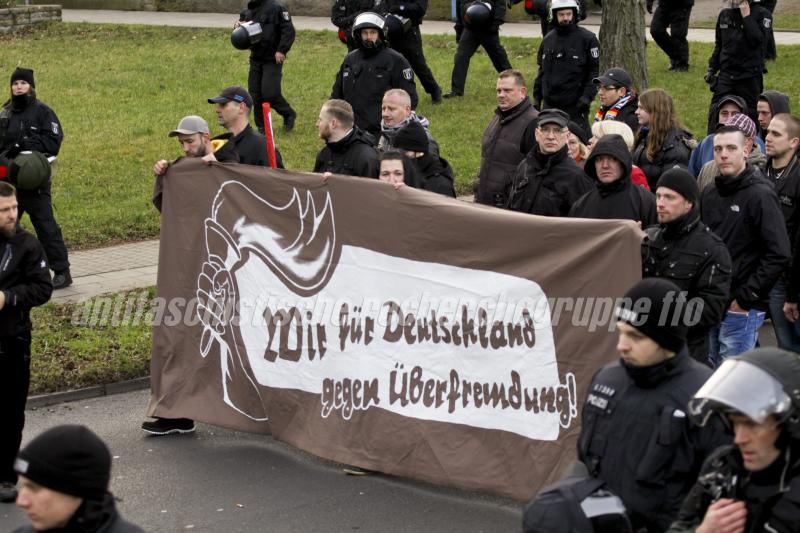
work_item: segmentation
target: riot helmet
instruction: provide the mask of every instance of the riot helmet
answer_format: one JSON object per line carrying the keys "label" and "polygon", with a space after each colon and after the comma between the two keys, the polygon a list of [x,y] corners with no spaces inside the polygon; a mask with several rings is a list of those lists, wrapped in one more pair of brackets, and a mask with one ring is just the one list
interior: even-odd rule
{"label": "riot helmet", "polygon": [[[367,49],[377,49],[383,47],[386,41],[386,20],[379,14],[372,12],[365,12],[360,14],[355,18],[352,33],[354,40],[360,48]],[[361,33],[363,29],[374,29],[378,31],[379,37],[376,42],[367,41],[363,41]]]}
{"label": "riot helmet", "polygon": [[387,14],[386,19],[387,35],[389,42],[399,42],[403,36],[411,27],[411,19],[395,14]]}
{"label": "riot helmet", "polygon": [[493,19],[493,6],[489,2],[483,1],[475,1],[468,5],[463,15],[462,20],[465,26],[471,29],[484,29],[489,27]]}
{"label": "riot helmet", "polygon": [[713,414],[719,415],[727,425],[727,415],[732,413],[741,414],[760,424],[773,415],[783,424],[791,439],[800,439],[800,354],[770,347],[750,350],[739,356],[726,359],[689,402],[689,414],[698,425],[705,425]]}
{"label": "riot helmet", "polygon": [[232,45],[239,50],[244,50],[248,49],[260,41],[262,34],[262,29],[260,24],[256,22],[243,22],[238,27],[233,30],[230,37]]}
{"label": "riot helmet", "polygon": [[52,173],[51,165],[47,157],[43,153],[32,151],[22,151],[13,160],[9,168],[9,181],[20,190],[37,190],[46,185],[50,180]]}
{"label": "riot helmet", "polygon": [[551,0],[548,11],[548,21],[551,23],[557,23],[556,11],[564,9],[573,9],[573,23],[577,23],[580,15],[580,7],[576,0]]}

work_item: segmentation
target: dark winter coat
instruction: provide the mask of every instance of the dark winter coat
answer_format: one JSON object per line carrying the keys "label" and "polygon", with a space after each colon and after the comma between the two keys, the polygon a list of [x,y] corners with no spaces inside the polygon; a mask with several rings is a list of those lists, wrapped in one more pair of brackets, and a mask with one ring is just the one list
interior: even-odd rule
{"label": "dark winter coat", "polygon": [[375,10],[382,15],[391,14],[396,14],[410,19],[412,25],[420,25],[427,10],[428,4],[428,0],[380,0],[375,5]]}
{"label": "dark winter coat", "polygon": [[570,156],[566,145],[553,155],[542,154],[536,145],[519,165],[507,187],[509,189],[507,209],[536,215],[562,217],[566,216],[575,202],[582,196],[593,189],[593,185],[580,166]]}
{"label": "dark winter coat", "polygon": [[288,9],[281,3],[275,0],[251,0],[240,14],[240,21],[254,21],[260,23],[262,30],[262,35],[259,41],[252,46],[250,58],[252,62],[265,63],[274,63],[276,51],[287,55],[292,46],[295,39],[295,30]]}
{"label": "dark winter coat", "polygon": [[5,339],[21,336],[30,339],[31,332],[30,309],[43,304],[49,300],[52,292],[52,285],[48,263],[41,244],[31,233],[17,226],[15,236],[8,238],[0,234],[0,288],[5,296],[5,303],[0,312],[0,343]]}
{"label": "dark winter coat", "polygon": [[373,147],[374,140],[370,135],[354,126],[350,133],[340,140],[335,142],[329,142],[321,149],[317,155],[313,171],[321,173],[327,172],[352,176],[373,177],[378,155],[377,150]]}
{"label": "dark winter coat", "polygon": [[[112,494],[108,494],[102,502],[84,501],[71,518],[65,527],[48,531],[52,533],[144,533],[143,529],[123,519],[116,508]],[[34,533],[38,532],[32,526],[28,525],[15,530],[14,533]]]}
{"label": "dark winter coat", "polygon": [[716,23],[715,46],[709,61],[709,70],[715,73],[719,72],[720,78],[731,80],[743,79],[762,76],[765,63],[766,43],[772,24],[772,16],[767,10],[757,4],[750,4],[751,14],[743,19],[739,7],[723,9],[720,13]]}
{"label": "dark winter coat", "polygon": [[[595,188],[578,199],[569,212],[569,217],[582,218],[611,219],[624,219],[640,221],[643,228],[657,223],[655,196],[651,192],[633,184],[630,177],[632,165],[630,153],[623,139],[618,135],[607,135],[598,140],[584,166],[584,171],[595,184]],[[603,183],[598,180],[594,160],[600,155],[610,155],[623,163],[623,173],[620,178],[610,183]]]}
{"label": "dark winter coat", "polygon": [[730,254],[733,267],[731,287],[731,297],[744,309],[766,310],[769,292],[788,264],[790,257],[790,245],[783,217],[775,190],[757,169],[748,164],[743,172],[732,178],[720,176],[702,192],[701,217],[704,223],[725,242]]}
{"label": "dark winter coat", "polygon": [[689,132],[678,128],[672,128],[668,133],[656,157],[652,162],[647,155],[647,145],[648,131],[643,128],[640,134],[633,152],[633,164],[641,168],[646,176],[651,190],[655,191],[658,180],[663,172],[676,165],[688,166],[694,143],[692,136]]}
{"label": "dark winter coat", "polygon": [[787,273],[788,284],[787,295],[787,301],[796,302],[800,285],[800,231],[800,159],[796,153],[789,163],[778,177],[772,168],[773,160],[768,160],[766,171],[767,179],[774,184],[786,226],[787,234],[792,245],[792,258],[791,265]]}
{"label": "dark winter coat", "polygon": [[[267,152],[265,136],[257,132],[248,124],[240,133],[234,136],[229,133],[225,133],[213,139],[230,139],[234,146],[235,150],[239,157],[239,162],[243,164],[269,167],[269,160]],[[277,168],[284,168],[284,166],[281,155],[276,146],[276,164]]]}
{"label": "dark winter coat", "polygon": [[36,98],[31,97],[28,104],[19,108],[12,104],[5,106],[0,114],[0,153],[11,149],[14,153],[8,157],[13,158],[20,151],[37,151],[49,156],[58,155],[63,138],[63,131],[59,119],[51,108]]}
{"label": "dark winter coat", "polygon": [[453,171],[449,163],[445,159],[433,154],[426,154],[418,158],[414,158],[412,162],[416,168],[420,184],[420,188],[432,192],[455,198],[454,181]]}
{"label": "dark winter coat", "polygon": [[703,305],[699,321],[689,329],[687,341],[691,357],[704,362],[708,357],[708,332],[722,321],[729,301],[731,274],[731,260],[724,242],[700,221],[699,211],[696,207],[690,213],[672,222],[650,227],[645,230],[647,237],[642,244],[642,276],[664,278],[674,282],[681,290],[686,291],[688,300],[698,297],[702,299]]}
{"label": "dark winter coat", "polygon": [[538,112],[533,106],[530,99],[526,97],[516,106],[507,110],[496,109],[494,116],[484,131],[481,152],[481,161],[475,191],[475,202],[500,207],[507,204],[506,193],[504,189],[506,184],[513,175],[518,165],[526,155],[520,148],[520,139],[529,126],[538,117]]}
{"label": "dark winter coat", "polygon": [[597,93],[597,86],[591,81],[599,75],[599,42],[593,33],[573,23],[564,28],[559,27],[545,35],[537,54],[538,73],[534,86],[534,101],[541,105],[544,101],[544,107],[566,110],[577,109],[588,110]]}
{"label": "dark winter coat", "polygon": [[335,0],[332,6],[331,17],[331,21],[333,24],[346,32],[348,41],[352,39],[352,28],[355,18],[360,14],[364,12],[369,11],[373,8],[374,4],[373,0]]}
{"label": "dark winter coat", "polygon": [[[627,102],[625,106],[620,109],[614,120],[623,122],[629,126],[634,134],[635,136],[638,131],[640,126],[638,120],[638,118],[635,113],[638,105],[638,97],[634,96]],[[600,110],[603,115],[603,120],[611,120],[606,117],[607,112],[614,106],[601,106]]]}

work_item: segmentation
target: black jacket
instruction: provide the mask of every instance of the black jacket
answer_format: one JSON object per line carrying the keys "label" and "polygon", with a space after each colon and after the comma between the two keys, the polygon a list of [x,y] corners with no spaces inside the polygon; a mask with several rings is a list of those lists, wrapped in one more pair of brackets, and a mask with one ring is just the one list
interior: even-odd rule
{"label": "black jacket", "polygon": [[428,4],[428,0],[378,0],[379,3],[375,5],[375,10],[383,15],[390,14],[396,14],[410,19],[413,25],[420,25],[427,10]]}
{"label": "black jacket", "polygon": [[[47,530],[51,533],[144,533],[143,529],[123,519],[116,508],[112,495],[108,493],[104,501],[84,501],[63,528]],[[14,533],[34,533],[38,532],[31,525],[15,529]]]}
{"label": "black jacket", "polygon": [[414,158],[412,161],[416,168],[419,176],[420,184],[420,188],[432,192],[455,198],[453,170],[445,159],[433,154],[426,154],[418,158]]}
{"label": "black jacket", "polygon": [[250,0],[245,9],[240,12],[240,21],[254,21],[260,23],[262,30],[262,37],[251,49],[250,59],[255,62],[262,63],[275,63],[275,52],[280,52],[287,55],[295,39],[295,30],[288,9],[282,4],[275,0]]}
{"label": "black jacket", "polygon": [[0,234],[0,288],[5,296],[5,303],[0,312],[0,341],[20,336],[29,339],[31,333],[30,308],[44,304],[49,300],[52,292],[52,284],[48,264],[42,246],[34,236],[17,225],[15,235],[9,239]]}
{"label": "black jacket", "polygon": [[701,216],[704,223],[725,242],[731,256],[733,268],[731,295],[743,309],[766,309],[769,292],[782,273],[790,259],[790,244],[775,190],[757,169],[747,165],[744,171],[734,178],[717,177],[702,193]]}
{"label": "black jacket", "polygon": [[[624,219],[640,221],[643,228],[657,224],[655,196],[650,192],[633,184],[630,177],[632,165],[630,153],[619,135],[607,135],[598,140],[584,166],[584,170],[596,187],[579,198],[571,208],[568,216],[579,218],[614,219]],[[603,154],[612,156],[623,164],[623,175],[618,179],[610,183],[601,183],[597,177],[594,159]]]}
{"label": "black jacket", "polygon": [[778,174],[773,167],[773,160],[769,159],[767,163],[766,172],[767,179],[774,185],[786,226],[787,234],[792,245],[792,258],[791,265],[787,273],[788,286],[787,293],[787,301],[796,303],[800,284],[800,256],[798,252],[800,244],[800,159],[796,153],[788,165]]}
{"label": "black jacket", "polygon": [[795,440],[795,447],[786,449],[780,457],[765,469],[752,473],[746,470],[738,447],[731,445],[721,447],[707,459],[694,486],[681,507],[678,518],[669,529],[667,533],[683,533],[694,532],[701,523],[710,505],[719,498],[737,499],[746,503],[747,519],[744,531],[750,533],[774,532],[779,533],[797,533],[800,529],[800,448]]}
{"label": "black jacket", "polygon": [[375,51],[368,51],[360,48],[348,53],[341,66],[332,89],[331,98],[344,99],[353,107],[356,125],[378,139],[381,131],[381,105],[383,96],[387,90],[394,88],[403,89],[410,94],[412,108],[416,108],[418,98],[412,70],[409,63],[400,53],[386,47]]}
{"label": "black jacket", "polygon": [[[635,136],[640,127],[638,120],[638,118],[635,113],[638,105],[638,96],[633,96],[619,111],[613,120],[615,120],[623,122],[629,126],[634,134]],[[610,118],[606,118],[609,110],[614,106],[604,107],[606,106],[601,106],[600,111],[603,116],[603,120],[611,120]]]}
{"label": "black jacket", "polygon": [[570,157],[566,145],[555,154],[547,155],[541,153],[537,144],[518,166],[513,178],[506,184],[509,191],[507,209],[543,216],[565,217],[575,202],[586,193],[593,189],[593,184],[584,173],[582,168]]}
{"label": "black jacket", "polygon": [[[235,150],[239,157],[239,162],[243,164],[269,167],[269,160],[267,152],[265,136],[257,132],[248,124],[238,135],[232,136],[228,133],[217,136],[213,139],[230,139],[234,146]],[[284,168],[281,154],[275,147],[277,168]]]}
{"label": "black jacket", "polygon": [[699,321],[689,329],[687,341],[690,353],[696,360],[705,361],[708,356],[708,332],[722,320],[729,301],[731,273],[731,260],[724,242],[700,221],[699,210],[695,209],[688,214],[672,222],[650,227],[645,230],[647,237],[642,244],[642,276],[667,278],[687,293],[688,300],[698,297],[702,299],[703,305]]}
{"label": "black jacket", "polygon": [[574,24],[564,27],[558,27],[545,36],[539,48],[537,56],[538,73],[534,86],[534,102],[540,106],[544,101],[544,107],[566,110],[577,109],[588,109],[597,92],[597,86],[591,81],[599,75],[599,42],[593,33]]}
{"label": "black jacket", "polygon": [[373,145],[374,141],[371,136],[355,126],[351,132],[339,141],[328,143],[318,152],[313,171],[321,173],[328,172],[346,175],[364,177],[372,177],[377,163],[378,154]]}
{"label": "black jacket", "polygon": [[374,4],[373,0],[335,0],[332,6],[331,15],[331,21],[333,24],[346,32],[348,40],[352,39],[352,27],[355,17],[364,12],[369,11],[373,8]]}
{"label": "black jacket", "polygon": [[693,147],[693,142],[691,133],[681,129],[673,127],[668,133],[657,156],[652,162],[647,155],[647,146],[648,130],[642,128],[637,139],[637,143],[633,152],[633,164],[641,168],[645,174],[651,191],[655,191],[658,180],[663,172],[676,165],[688,166],[689,161]]}
{"label": "black jacket", "polygon": [[729,9],[723,9],[720,13],[716,23],[715,46],[709,61],[709,70],[728,80],[735,80],[762,76],[765,63],[766,44],[772,23],[772,16],[769,11],[756,4],[750,4],[751,14],[743,18],[739,8]]}
{"label": "black jacket", "polygon": [[28,150],[41,152],[46,155],[58,155],[63,138],[63,131],[59,119],[51,108],[39,100],[31,97],[26,105],[19,107],[11,103],[5,106],[0,114],[0,153],[9,150],[14,152],[7,157],[13,158],[20,151]]}
{"label": "black jacket", "polygon": [[578,459],[586,465],[590,473],[605,481],[610,489],[621,498],[636,530],[643,527],[650,533],[664,531],[676,517],[684,498],[691,488],[703,463],[716,447],[731,442],[719,423],[713,422],[703,427],[695,425],[688,416],[688,401],[711,375],[711,370],[690,358],[684,350],[674,357],[652,367],[639,367],[640,375],[635,378],[619,361],[605,366],[594,376],[583,405],[581,430],[578,440]]}

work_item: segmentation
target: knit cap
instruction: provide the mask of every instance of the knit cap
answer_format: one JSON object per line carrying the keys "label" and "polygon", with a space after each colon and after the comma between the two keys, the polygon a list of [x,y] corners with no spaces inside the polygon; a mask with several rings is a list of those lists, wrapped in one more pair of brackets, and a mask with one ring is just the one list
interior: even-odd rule
{"label": "knit cap", "polygon": [[17,67],[12,74],[10,80],[10,85],[12,85],[15,81],[20,80],[26,81],[31,87],[35,88],[34,71],[31,69],[21,67]]}
{"label": "knit cap", "polygon": [[672,190],[678,193],[691,203],[696,205],[699,194],[699,190],[696,178],[684,168],[678,165],[676,165],[662,174],[657,183],[657,187],[664,187]]}
{"label": "knit cap", "polygon": [[416,121],[410,121],[406,126],[399,130],[394,140],[393,146],[398,149],[415,152],[428,153],[429,149],[429,141],[427,135],[423,126]]}
{"label": "knit cap", "polygon": [[[654,341],[663,348],[676,353],[680,351],[686,342],[688,328],[685,324],[682,315],[686,309],[685,292],[681,295],[681,289],[669,280],[658,278],[646,278],[636,284],[627,292],[616,310],[616,314],[619,321],[629,324]],[[680,304],[676,303],[681,296]]]}

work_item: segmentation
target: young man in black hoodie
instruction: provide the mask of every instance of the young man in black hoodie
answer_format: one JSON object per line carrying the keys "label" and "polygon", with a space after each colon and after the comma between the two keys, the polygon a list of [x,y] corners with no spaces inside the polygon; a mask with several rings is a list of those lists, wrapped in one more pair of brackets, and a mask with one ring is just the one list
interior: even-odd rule
{"label": "young man in black hoodie", "polygon": [[618,135],[605,135],[593,146],[592,151],[584,166],[584,171],[595,183],[595,187],[577,200],[569,212],[569,217],[582,218],[611,219],[625,219],[637,221],[645,228],[657,222],[655,198],[652,193],[633,184],[631,180],[631,155],[623,138]]}
{"label": "young man in black hoodie", "polygon": [[393,147],[404,152],[409,157],[416,170],[420,180],[422,189],[455,198],[453,171],[448,162],[437,154],[429,153],[429,143],[427,135],[422,125],[418,122],[410,122],[396,134]]}
{"label": "young man in black hoodie", "polygon": [[582,168],[570,157],[567,142],[569,133],[568,126],[570,117],[563,111],[556,109],[546,109],[539,114],[535,135],[536,143],[517,168],[506,184],[508,200],[506,207],[511,210],[537,215],[562,217],[567,216],[575,201],[593,188],[592,183],[585,175]]}
{"label": "young man in black hoodie", "polygon": [[771,121],[774,116],[783,113],[791,113],[789,97],[785,94],[774,90],[768,90],[758,96],[757,107],[758,123],[760,127],[760,137],[766,141],[767,129]]}
{"label": "young man in black hoodie", "polygon": [[734,266],[731,285],[731,295],[726,314],[721,324],[711,331],[709,358],[716,367],[727,357],[740,354],[755,347],[759,327],[763,324],[770,291],[788,264],[790,257],[790,244],[777,195],[774,189],[764,178],[761,172],[747,163],[745,152],[745,135],[739,128],[724,126],[716,130],[714,141],[714,157],[720,171],[714,182],[702,192],[701,218],[727,245]]}
{"label": "young man in black hoodie", "polygon": [[332,99],[323,104],[316,124],[320,138],[324,140],[326,144],[317,155],[313,171],[323,173],[327,172],[346,175],[364,177],[372,177],[378,154],[373,146],[374,140],[371,136],[354,124],[354,115],[352,106],[344,100]]}

